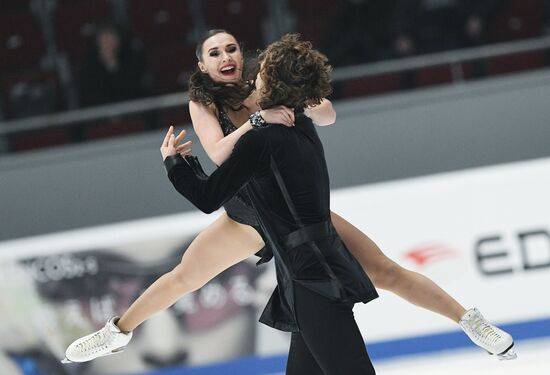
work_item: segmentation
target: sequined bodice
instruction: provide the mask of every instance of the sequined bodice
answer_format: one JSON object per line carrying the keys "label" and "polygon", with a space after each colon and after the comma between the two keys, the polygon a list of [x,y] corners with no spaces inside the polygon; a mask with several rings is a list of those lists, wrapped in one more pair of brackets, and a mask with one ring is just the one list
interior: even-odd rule
{"label": "sequined bodice", "polygon": [[219,122],[223,132],[224,136],[226,136],[236,130],[237,130],[237,128],[233,123],[229,117],[227,113],[223,108],[223,107],[218,105],[217,107],[218,111],[218,116]]}
{"label": "sequined bodice", "polygon": [[[233,198],[224,204],[226,211],[231,218],[240,223],[254,226],[258,225],[255,212],[252,208],[250,198],[246,190],[244,189],[239,190]],[[218,112],[218,121],[225,137],[237,129],[222,106],[216,105]]]}

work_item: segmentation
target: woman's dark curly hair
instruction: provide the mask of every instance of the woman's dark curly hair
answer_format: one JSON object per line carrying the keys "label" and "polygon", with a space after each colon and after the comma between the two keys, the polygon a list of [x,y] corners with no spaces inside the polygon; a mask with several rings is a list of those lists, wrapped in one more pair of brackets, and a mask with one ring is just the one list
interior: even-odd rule
{"label": "woman's dark curly hair", "polygon": [[[198,68],[189,78],[189,99],[207,106],[213,103],[217,105],[237,111],[245,107],[243,104],[244,100],[249,96],[254,89],[254,85],[249,80],[255,78],[258,68],[257,60],[249,57],[244,57],[243,68],[243,72],[241,80],[233,84],[223,84],[213,81],[208,74],[204,73]],[[198,42],[196,48],[196,55],[198,60],[202,62],[202,48],[205,41],[216,34],[222,33],[231,34],[225,30],[221,29],[214,29],[207,32]]]}
{"label": "woman's dark curly hair", "polygon": [[314,49],[310,42],[300,40],[298,34],[287,34],[278,41],[271,44],[261,53],[258,59],[261,64],[261,77],[263,81],[262,91],[258,93],[260,98],[259,104],[261,108],[269,108],[276,105],[282,105],[299,110],[320,104],[321,100],[331,93],[330,74],[332,69],[328,62],[328,58],[320,52]]}

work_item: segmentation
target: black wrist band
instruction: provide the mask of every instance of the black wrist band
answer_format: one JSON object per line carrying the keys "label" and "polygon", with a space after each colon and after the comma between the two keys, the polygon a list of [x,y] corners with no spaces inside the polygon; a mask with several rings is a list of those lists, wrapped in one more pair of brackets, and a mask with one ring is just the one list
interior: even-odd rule
{"label": "black wrist band", "polygon": [[164,161],[164,166],[166,170],[167,173],[175,166],[182,163],[186,163],[186,161],[182,158],[180,154],[175,154],[177,155],[171,155],[166,157]]}

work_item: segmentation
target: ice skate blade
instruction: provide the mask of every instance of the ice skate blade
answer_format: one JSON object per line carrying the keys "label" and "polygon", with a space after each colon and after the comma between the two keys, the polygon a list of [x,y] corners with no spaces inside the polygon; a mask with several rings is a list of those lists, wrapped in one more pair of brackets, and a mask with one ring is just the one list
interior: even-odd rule
{"label": "ice skate blade", "polygon": [[514,343],[511,344],[506,350],[499,354],[494,354],[488,351],[487,350],[488,354],[492,355],[496,355],[500,361],[502,361],[513,360],[517,358],[517,354],[512,349],[514,345]]}
{"label": "ice skate blade", "polygon": [[500,361],[504,361],[513,360],[517,358],[517,354],[512,350],[509,350],[505,352],[497,355],[497,356]]}
{"label": "ice skate blade", "polygon": [[[110,352],[99,356],[95,358],[90,359],[82,362],[85,362],[90,361],[94,359],[120,353],[124,351],[125,347],[121,347],[116,349],[115,349]],[[60,362],[64,364],[81,363],[72,361],[66,357],[60,361]]]}

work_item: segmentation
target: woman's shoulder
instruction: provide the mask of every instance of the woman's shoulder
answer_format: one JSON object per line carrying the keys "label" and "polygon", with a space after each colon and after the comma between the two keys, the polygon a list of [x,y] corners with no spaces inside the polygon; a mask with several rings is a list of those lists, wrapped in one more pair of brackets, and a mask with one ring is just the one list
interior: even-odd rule
{"label": "woman's shoulder", "polygon": [[208,104],[208,105],[198,102],[191,100],[189,100],[189,110],[191,114],[195,113],[199,114],[211,114],[217,117],[218,117],[219,113],[217,106],[213,103]]}

